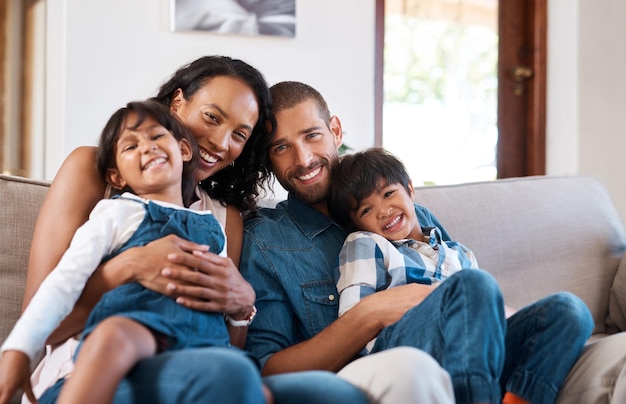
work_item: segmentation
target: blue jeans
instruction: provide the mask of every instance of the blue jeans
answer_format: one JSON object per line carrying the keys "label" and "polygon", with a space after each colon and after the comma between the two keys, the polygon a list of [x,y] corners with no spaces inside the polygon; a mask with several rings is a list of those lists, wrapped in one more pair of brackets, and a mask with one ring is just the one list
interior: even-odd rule
{"label": "blue jeans", "polygon": [[500,381],[502,390],[512,392],[533,403],[555,403],[559,390],[572,367],[579,357],[593,330],[594,324],[592,316],[584,302],[572,293],[560,292],[546,297],[521,309],[507,320],[506,351],[505,363]]}
{"label": "blue jeans", "polygon": [[400,320],[381,331],[372,352],[376,352],[398,346],[411,346],[424,350],[436,359],[451,376],[457,403],[486,402],[501,402],[502,391],[509,391],[535,404],[554,402],[563,381],[579,355],[593,328],[593,320],[586,306],[579,298],[569,293],[554,294],[523,308],[510,318],[505,321],[502,295],[494,278],[484,271],[467,269],[456,273],[438,287],[419,305],[408,311]]}
{"label": "blue jeans", "polygon": [[[139,362],[120,384],[114,398],[114,403],[229,403],[236,404],[257,403],[261,404],[265,402],[261,387],[262,381],[257,367],[242,351],[229,348],[213,347],[211,348],[194,348],[165,352]],[[361,390],[330,372],[313,371],[293,373],[267,377],[263,381],[272,391],[276,404],[287,403],[295,403],[302,404],[347,402],[354,403],[367,403],[367,399]],[[65,380],[61,379],[38,399],[40,404],[55,403]]]}

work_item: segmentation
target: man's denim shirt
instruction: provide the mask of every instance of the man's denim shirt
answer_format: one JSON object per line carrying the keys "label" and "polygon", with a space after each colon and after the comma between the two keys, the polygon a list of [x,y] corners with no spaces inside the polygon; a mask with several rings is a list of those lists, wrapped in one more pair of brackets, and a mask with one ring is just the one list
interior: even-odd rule
{"label": "man's denim shirt", "polygon": [[[333,220],[289,194],[288,200],[279,203],[275,209],[261,209],[256,217],[246,220],[245,225],[240,270],[256,291],[257,316],[249,328],[246,347],[264,365],[273,353],[311,338],[338,318],[338,295],[333,274],[334,269],[338,264],[338,256],[348,232],[336,224]],[[449,240],[449,236],[436,218],[424,207],[415,205],[417,216],[421,226],[435,226],[441,229],[443,238]]]}

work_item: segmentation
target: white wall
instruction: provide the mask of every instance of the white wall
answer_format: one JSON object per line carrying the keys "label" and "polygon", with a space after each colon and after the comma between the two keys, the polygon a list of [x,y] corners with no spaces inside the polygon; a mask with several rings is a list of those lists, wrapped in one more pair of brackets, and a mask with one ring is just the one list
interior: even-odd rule
{"label": "white wall", "polygon": [[626,13],[626,3],[622,0],[587,0],[581,2],[580,15],[585,17],[581,19],[580,27],[579,78],[579,123],[580,133],[579,172],[591,174],[600,179],[607,185],[621,214],[622,219],[626,221],[626,143],[626,25],[623,20]]}
{"label": "white wall", "polygon": [[549,0],[548,5],[548,37],[547,94],[546,151],[547,156],[546,171],[551,174],[573,174],[578,172],[578,92],[578,0]]}
{"label": "white wall", "polygon": [[[347,134],[346,142],[357,149],[373,145],[374,43],[374,0],[297,0],[297,30],[295,38],[226,36],[207,33],[178,33],[169,31],[169,0],[47,0],[46,114],[45,119],[46,142],[43,178],[51,179],[66,155],[78,145],[95,143],[101,128],[112,111],[132,99],[145,98],[156,93],[158,86],[179,66],[204,54],[224,54],[243,59],[261,70],[270,84],[283,80],[300,80],[316,86],[326,97],[332,112],[340,116]],[[548,33],[547,172],[552,175],[581,174],[594,176],[606,184],[622,217],[626,220],[626,190],[622,163],[625,159],[626,141],[626,26],[622,21],[626,11],[626,2],[622,0],[548,0]]]}
{"label": "white wall", "polygon": [[170,32],[169,27],[169,0],[117,0],[95,1],[73,0],[47,0],[46,115],[45,119],[46,141],[44,178],[51,179],[68,153],[78,145],[95,144],[101,129],[112,112],[130,100],[146,98],[155,94],[161,84],[181,65],[207,54],[221,54],[243,59],[263,72],[269,84],[284,80],[298,80],[313,85],[325,96],[332,112],[340,116],[346,133],[346,142],[357,149],[373,145],[374,43],[374,0],[296,0],[296,38],[261,36],[256,37],[212,34],[205,32]]}
{"label": "white wall", "polygon": [[622,21],[626,11],[626,3],[622,0],[549,0],[548,43],[548,79],[547,162],[548,174],[581,174],[593,176],[603,182],[607,186],[623,222],[626,222],[626,168],[623,164],[626,156],[626,45],[626,24]]}

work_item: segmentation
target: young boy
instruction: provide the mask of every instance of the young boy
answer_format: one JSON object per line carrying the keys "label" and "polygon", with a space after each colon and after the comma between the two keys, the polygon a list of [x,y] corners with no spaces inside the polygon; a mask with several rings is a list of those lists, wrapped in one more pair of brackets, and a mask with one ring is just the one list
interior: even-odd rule
{"label": "young boy", "polygon": [[[472,397],[491,395],[491,401],[499,401],[500,391],[506,391],[503,403],[533,403],[554,402],[559,388],[590,335],[593,325],[589,311],[581,300],[569,293],[557,293],[524,308],[505,321],[501,292],[494,279],[478,267],[473,253],[434,227],[422,229],[415,212],[423,207],[413,203],[414,192],[410,178],[403,164],[391,154],[380,148],[373,148],[352,155],[344,156],[335,169],[328,202],[330,213],[337,222],[352,231],[345,241],[339,257],[339,267],[335,274],[339,293],[339,315],[343,314],[359,301],[376,292],[407,283],[438,284],[418,306],[409,310],[401,320],[383,329],[377,338],[367,345],[365,354],[382,351],[390,345],[406,344],[427,351],[450,373],[458,401],[473,402]],[[565,344],[557,335],[570,338]]]}

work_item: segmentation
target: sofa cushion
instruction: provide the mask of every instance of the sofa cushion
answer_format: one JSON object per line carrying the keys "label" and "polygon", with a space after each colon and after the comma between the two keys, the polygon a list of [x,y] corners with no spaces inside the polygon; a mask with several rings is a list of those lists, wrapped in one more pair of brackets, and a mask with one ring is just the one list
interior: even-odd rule
{"label": "sofa cushion", "polygon": [[626,247],[626,239],[622,223],[604,186],[596,180],[588,177],[550,177],[541,176],[496,181],[491,182],[420,188],[416,190],[415,200],[429,208],[440,220],[454,239],[466,245],[475,252],[480,267],[492,273],[500,283],[507,305],[519,308],[548,294],[563,290],[573,292],[584,300],[591,310],[596,326],[593,333],[604,333],[611,284]]}
{"label": "sofa cushion", "polygon": [[0,175],[0,246],[0,291],[0,314],[0,337],[3,342],[20,314],[27,270],[28,255],[33,231],[38,212],[48,189],[48,183],[12,176]]}
{"label": "sofa cushion", "polygon": [[[474,250],[480,266],[495,275],[501,285],[507,304],[513,307],[521,307],[553,292],[567,290],[579,295],[589,306],[596,324],[595,333],[606,333],[605,323],[611,295],[610,331],[626,328],[626,318],[621,309],[626,306],[626,294],[620,294],[626,287],[626,262],[623,263],[610,295],[610,288],[626,247],[624,228],[605,187],[598,181],[588,177],[550,177],[538,176],[478,183],[416,188],[415,200],[431,209],[454,238]],[[0,286],[0,338],[4,340],[20,312],[30,245],[35,219],[48,189],[49,183],[15,177],[0,175],[0,274]],[[264,204],[271,205],[273,201],[268,200]]]}

